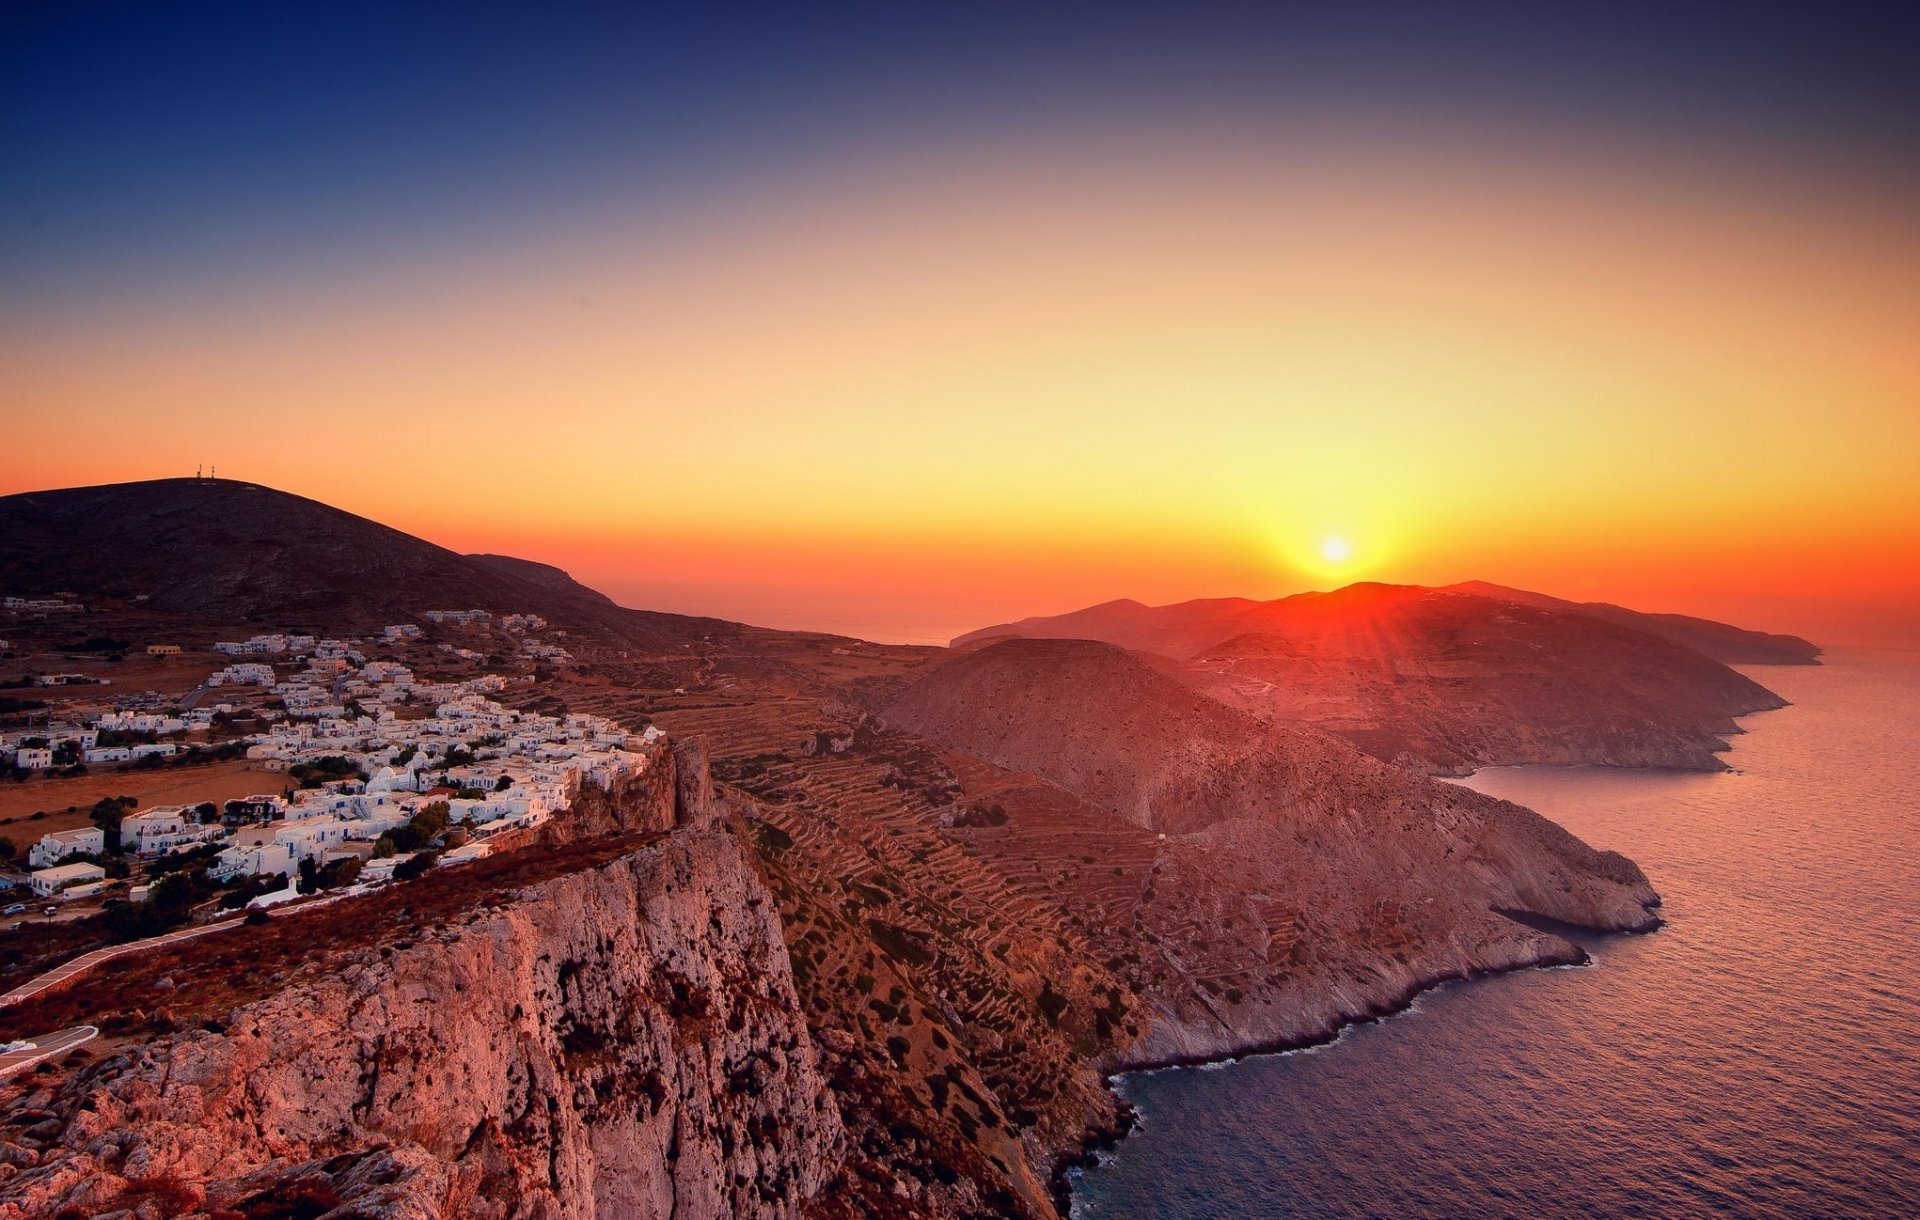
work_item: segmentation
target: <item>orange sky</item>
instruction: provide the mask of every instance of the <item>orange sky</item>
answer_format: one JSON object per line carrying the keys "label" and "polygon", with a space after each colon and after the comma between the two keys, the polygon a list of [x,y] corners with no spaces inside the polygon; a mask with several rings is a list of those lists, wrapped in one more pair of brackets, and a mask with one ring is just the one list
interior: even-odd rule
{"label": "orange sky", "polygon": [[[1913,220],[1858,186],[1746,165],[1671,161],[1645,149],[1571,157],[1543,139],[1249,124],[1197,144],[1172,127],[1034,134],[838,164],[675,215],[637,215],[604,200],[485,245],[464,237],[394,258],[289,256],[242,277],[223,272],[0,326],[1,491],[192,473],[197,464],[315,497],[461,549],[501,550],[558,563],[628,603],[896,638],[938,638],[985,622],[1119,597],[1268,596],[1360,578],[1437,582],[1481,577],[1567,595],[1731,616],[1764,628],[1871,634],[1915,621],[1920,592],[1920,247]],[[1327,535],[1349,539],[1354,558],[1334,567],[1317,558]]]}

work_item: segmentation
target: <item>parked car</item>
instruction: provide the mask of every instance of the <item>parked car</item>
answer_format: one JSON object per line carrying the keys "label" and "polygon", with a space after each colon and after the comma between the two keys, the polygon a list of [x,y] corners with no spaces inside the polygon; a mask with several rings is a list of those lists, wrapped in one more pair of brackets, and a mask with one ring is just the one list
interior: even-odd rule
{"label": "parked car", "polygon": [[26,906],[20,903],[14,903],[0,910],[0,915],[9,916],[20,914],[25,912]]}

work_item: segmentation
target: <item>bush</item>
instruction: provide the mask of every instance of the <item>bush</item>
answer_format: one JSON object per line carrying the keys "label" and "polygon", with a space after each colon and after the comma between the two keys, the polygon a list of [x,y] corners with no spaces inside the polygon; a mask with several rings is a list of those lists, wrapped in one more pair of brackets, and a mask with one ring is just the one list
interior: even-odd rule
{"label": "bush", "polygon": [[329,782],[353,778],[364,780],[367,778],[350,759],[337,755],[329,755],[316,759],[309,763],[299,763],[288,769],[288,773],[304,788],[318,788]]}
{"label": "bush", "polygon": [[1057,1027],[1068,1005],[1067,997],[1053,990],[1050,980],[1043,983],[1043,989],[1037,1001],[1041,1013],[1050,1024]]}
{"label": "bush", "polygon": [[438,863],[439,856],[437,852],[422,851],[403,861],[395,867],[393,875],[396,880],[407,881],[415,879],[429,871]]}

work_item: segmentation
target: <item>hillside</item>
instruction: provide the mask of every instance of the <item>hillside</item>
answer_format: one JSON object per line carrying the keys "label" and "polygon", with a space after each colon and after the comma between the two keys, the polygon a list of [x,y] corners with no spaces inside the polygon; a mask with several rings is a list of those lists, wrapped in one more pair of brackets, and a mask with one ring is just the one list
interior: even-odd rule
{"label": "hillside", "polygon": [[1158,856],[1128,922],[1176,968],[1141,980],[1156,1019],[1127,1058],[1150,1063],[1294,1041],[1368,1009],[1389,1007],[1426,981],[1543,960],[1579,960],[1573,946],[1506,917],[1529,916],[1606,929],[1649,927],[1657,897],[1630,860],[1593,849],[1530,811],[1378,762],[1333,737],[1308,729],[1268,724],[1197,694],[1116,646],[1083,641],[1013,640],[960,655],[935,669],[886,710],[887,723],[996,764],[1041,776],[1132,825],[1160,833]]}
{"label": "hillside", "polygon": [[[537,611],[568,630],[569,663],[526,667],[499,699],[515,708],[569,709],[672,735],[676,810],[701,810],[697,854],[631,835],[663,833],[582,796],[542,846],[446,875],[443,911],[419,888],[339,905],[303,940],[295,924],[157,955],[15,1016],[25,1030],[131,1012],[171,1016],[116,1020],[96,1069],[77,1059],[0,1097],[0,1115],[133,1113],[185,1183],[242,1210],[277,1189],[282,1167],[357,1202],[495,1199],[630,1199],[671,1179],[680,1201],[725,1199],[741,1214],[787,1214],[808,1193],[807,1216],[1059,1216],[1062,1165],[1128,1120],[1105,1077],[1124,1065],[1204,1059],[1317,1039],[1443,980],[1584,956],[1532,915],[1605,930],[1649,928],[1657,896],[1631,861],[1592,849],[1530,812],[1378,762],[1329,734],[1227,703],[1239,675],[1092,642],[1028,640],[951,653],[620,609],[550,566],[498,555],[464,556],[313,502],[244,484],[174,481],[13,497],[0,503],[0,577],[8,590],[76,592],[93,610],[31,626],[43,635],[165,618],[169,631],[305,625],[357,632],[439,605]],[[0,1199],[138,1195],[153,1157],[92,1172],[115,1153],[88,1118],[14,1125],[20,1174]],[[422,1101],[390,1125],[328,1079],[263,1073],[271,1095],[244,1094],[241,1058],[264,1053],[255,1016],[342,1010],[340,963],[355,1026],[296,1033],[293,1053]],[[430,997],[464,987],[452,1024],[466,1057],[391,1048],[435,1022]],[[178,1054],[212,1065],[212,1109],[175,1088],[157,1109],[144,1101]],[[696,1007],[663,982],[712,954],[715,996]],[[1268,635],[1235,642],[1247,667],[1295,656],[1295,643]],[[236,1151],[216,1165],[193,1149],[192,1130],[228,1122]],[[519,1122],[526,1064],[552,1093],[539,1122]],[[642,1124],[601,1098],[649,1098]],[[286,1122],[296,1136],[266,1147],[252,1133]],[[1118,623],[1146,608],[1119,603],[1099,610]],[[1676,647],[1588,619],[1591,630]],[[615,862],[637,849],[661,868]]]}
{"label": "hillside", "polygon": [[1648,613],[1605,602],[1577,602],[1475,580],[1447,587],[1452,590],[1539,607],[1570,611],[1657,636],[1688,647],[1728,665],[1815,665],[1822,650],[1816,644],[1797,636],[1751,630],[1703,618],[1671,613]]}
{"label": "hillside", "polygon": [[634,647],[661,651],[731,624],[623,610],[554,567],[500,556],[466,556],[316,501],[246,482],[206,479],[169,479],[19,494],[0,498],[0,588],[12,593],[70,592],[89,602],[107,602],[202,624],[353,631],[409,619],[425,609],[478,607],[500,612],[531,611],[561,625],[596,628]]}
{"label": "hillside", "polygon": [[1300,617],[1314,618],[1329,597],[1350,601],[1363,595],[1376,609],[1431,593],[1457,593],[1539,609],[1552,609],[1648,634],[1691,648],[1724,664],[1818,664],[1819,647],[1800,637],[1754,631],[1715,621],[1676,614],[1652,614],[1600,602],[1581,603],[1480,581],[1471,581],[1432,589],[1371,583],[1356,584],[1330,593],[1306,593],[1265,602],[1241,598],[1200,599],[1153,608],[1127,598],[1060,615],[1034,617],[983,628],[955,638],[952,646],[966,646],[1005,636],[1099,639],[1131,649],[1185,658],[1217,642],[1248,633],[1284,633]]}
{"label": "hillside", "polygon": [[1784,705],[1756,681],[1685,645],[1584,611],[1446,589],[1364,584],[1265,603],[1213,601],[1081,616],[1018,625],[1038,638],[1105,624],[1107,643],[1185,660],[1172,670],[1197,691],[1266,720],[1311,725],[1340,734],[1378,757],[1444,773],[1512,763],[1573,763],[1713,770],[1739,716]]}

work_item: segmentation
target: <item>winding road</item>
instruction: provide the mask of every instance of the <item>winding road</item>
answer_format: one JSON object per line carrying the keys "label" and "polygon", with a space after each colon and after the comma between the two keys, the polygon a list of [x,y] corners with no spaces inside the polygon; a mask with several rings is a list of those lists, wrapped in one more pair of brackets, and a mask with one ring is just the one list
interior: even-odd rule
{"label": "winding road", "polygon": [[98,1036],[99,1030],[91,1025],[70,1028],[30,1039],[32,1045],[0,1054],[0,1078],[49,1058],[64,1053],[89,1041]]}

